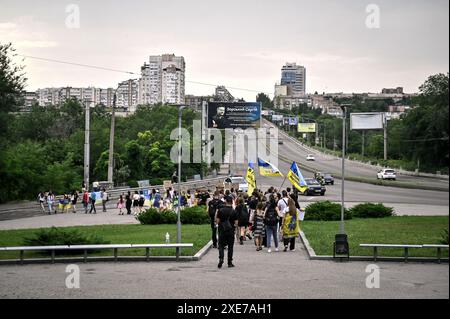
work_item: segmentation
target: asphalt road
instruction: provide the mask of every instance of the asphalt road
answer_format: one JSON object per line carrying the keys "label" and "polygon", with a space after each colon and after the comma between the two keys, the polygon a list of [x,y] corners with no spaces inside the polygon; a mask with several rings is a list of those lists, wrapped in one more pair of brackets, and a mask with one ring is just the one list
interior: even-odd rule
{"label": "asphalt road", "polygon": [[[448,211],[449,201],[449,193],[444,191],[437,191],[417,189],[413,189],[376,185],[361,182],[345,181],[345,198],[346,202],[372,202],[408,204],[411,205],[425,205],[442,206],[445,211]],[[317,170],[324,172],[332,172],[331,167],[336,170],[338,165],[340,170],[341,160],[336,159],[334,160],[327,159],[326,155],[316,155],[316,162],[306,162],[305,158],[308,151],[300,147],[289,140],[285,140],[284,144],[279,146],[278,153],[288,157],[290,156],[292,160],[288,160],[278,157],[278,161],[277,166],[283,174],[287,173],[294,159],[298,163],[303,176],[306,178],[313,177],[313,173],[307,170],[302,169],[303,165],[315,166]],[[335,179],[335,184],[326,186],[327,191],[324,196],[300,196],[301,202],[308,202],[322,200],[341,201],[341,179]],[[267,189],[271,186],[280,189],[282,184],[284,189],[290,184],[286,179],[283,185],[284,177],[264,177],[256,173],[257,188]],[[427,183],[427,185],[441,186],[449,182],[437,179],[406,176],[400,176],[399,180],[417,181],[417,183]],[[247,168],[247,163],[232,165],[232,172],[237,175],[245,176]],[[373,178],[374,172],[365,167],[356,170],[366,177],[371,173]],[[355,162],[346,160],[348,171],[353,172],[354,169]],[[264,149],[264,144],[261,140],[259,143],[259,150]],[[354,177],[354,173],[350,173]]]}
{"label": "asphalt road", "polygon": [[[335,175],[340,175],[341,173],[342,162],[341,158],[325,154],[302,145],[300,142],[294,142],[292,138],[282,131],[278,130],[279,135],[278,138],[283,141],[283,145],[278,145],[278,152],[283,158],[287,158],[290,162],[295,161],[301,166],[310,167],[317,171],[331,173]],[[374,180],[376,180],[376,176],[377,170],[374,168],[362,163],[346,160],[346,177],[356,177]],[[417,185],[418,186],[425,186],[440,187],[449,189],[449,181],[445,179],[432,178],[426,177],[420,177],[404,175],[397,175],[397,182],[403,182]],[[306,161],[306,156],[309,154],[314,154],[316,161]],[[272,123],[266,121],[265,123],[270,126],[274,127]],[[282,160],[280,157],[280,163]]]}
{"label": "asphalt road", "polygon": [[[380,268],[380,288],[366,288],[366,267],[372,262],[352,262],[312,261],[308,259],[302,245],[298,244],[296,252],[256,252],[252,242],[246,241],[244,246],[235,246],[234,268],[217,269],[218,255],[217,250],[212,250],[198,262],[177,262],[96,263],[78,264],[80,271],[80,289],[67,289],[65,283],[67,274],[65,264],[46,265],[0,266],[0,298],[148,298],[213,299],[217,298],[230,299],[246,298],[255,299],[300,299],[319,298],[334,299],[345,298],[388,299],[411,298],[449,298],[449,264],[394,263],[382,262],[376,263]],[[225,282],[225,287],[219,284]]]}

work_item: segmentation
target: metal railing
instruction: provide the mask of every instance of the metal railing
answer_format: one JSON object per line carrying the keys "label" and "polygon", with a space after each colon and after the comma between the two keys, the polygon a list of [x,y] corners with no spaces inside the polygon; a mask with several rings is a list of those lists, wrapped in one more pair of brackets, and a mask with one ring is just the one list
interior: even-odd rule
{"label": "metal railing", "polygon": [[55,255],[57,251],[83,251],[83,261],[86,263],[88,259],[88,251],[112,249],[113,253],[114,261],[118,261],[118,249],[142,248],[141,249],[145,248],[145,257],[146,261],[150,261],[150,249],[159,248],[174,248],[178,250],[182,248],[193,248],[193,243],[177,243],[175,244],[109,244],[87,245],[68,245],[46,246],[29,246],[7,247],[0,247],[0,252],[20,251],[19,263],[23,264],[25,260],[25,251],[50,251],[51,255],[49,261],[53,264],[57,259]]}

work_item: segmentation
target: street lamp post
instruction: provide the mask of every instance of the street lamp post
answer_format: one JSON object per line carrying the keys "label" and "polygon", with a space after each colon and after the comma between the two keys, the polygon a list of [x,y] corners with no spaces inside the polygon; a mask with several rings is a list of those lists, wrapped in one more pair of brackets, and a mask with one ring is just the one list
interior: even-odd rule
{"label": "street lamp post", "polygon": [[[178,194],[177,217],[177,244],[181,243],[181,217],[180,219],[181,211],[181,164],[182,156],[181,158],[182,146],[182,110],[187,106],[181,105],[179,106],[178,119]],[[176,259],[179,260],[180,254],[180,249],[178,246],[176,249]]]}
{"label": "street lamp post", "polygon": [[122,83],[120,83],[114,92],[113,99],[112,113],[111,124],[110,134],[109,149],[108,171],[108,183],[113,186],[113,181],[114,153],[114,146],[115,124],[115,112],[117,96],[117,92],[122,85]]}
{"label": "street lamp post", "polygon": [[345,182],[345,165],[346,143],[346,121],[347,107],[350,105],[341,105],[341,108],[343,112],[343,117],[342,138],[342,168],[341,172],[342,176],[341,193],[341,217],[340,230],[340,234],[345,234],[344,222],[345,204],[344,196]]}

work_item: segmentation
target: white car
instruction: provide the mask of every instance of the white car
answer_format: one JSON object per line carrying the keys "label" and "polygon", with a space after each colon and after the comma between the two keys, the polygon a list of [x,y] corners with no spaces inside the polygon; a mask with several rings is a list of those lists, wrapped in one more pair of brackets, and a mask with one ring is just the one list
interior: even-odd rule
{"label": "white car", "polygon": [[377,174],[377,179],[387,180],[388,179],[392,180],[396,180],[396,173],[394,170],[390,169],[381,169]]}
{"label": "white car", "polygon": [[306,160],[309,161],[315,161],[315,158],[313,154],[309,154],[306,156]]}
{"label": "white car", "polygon": [[235,176],[233,177],[227,177],[224,182],[224,184],[234,184],[239,185],[239,191],[243,192],[247,192],[248,190],[248,184],[244,177],[240,176]]}

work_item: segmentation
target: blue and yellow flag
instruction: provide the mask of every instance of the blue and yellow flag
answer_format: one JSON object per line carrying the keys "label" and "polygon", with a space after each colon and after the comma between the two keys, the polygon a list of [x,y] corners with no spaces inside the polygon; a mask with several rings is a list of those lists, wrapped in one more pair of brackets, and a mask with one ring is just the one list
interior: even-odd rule
{"label": "blue and yellow flag", "polygon": [[298,167],[296,162],[293,162],[289,171],[287,175],[287,177],[294,187],[303,193],[307,190],[308,187]]}
{"label": "blue and yellow flag", "polygon": [[262,176],[267,176],[274,177],[279,176],[283,177],[282,173],[279,170],[279,169],[272,164],[263,160],[259,158],[258,159],[259,174]]}
{"label": "blue and yellow flag", "polygon": [[256,183],[255,172],[253,166],[251,162],[249,162],[249,167],[248,165],[247,173],[245,178],[248,184],[248,195],[251,196],[253,192],[256,188]]}

